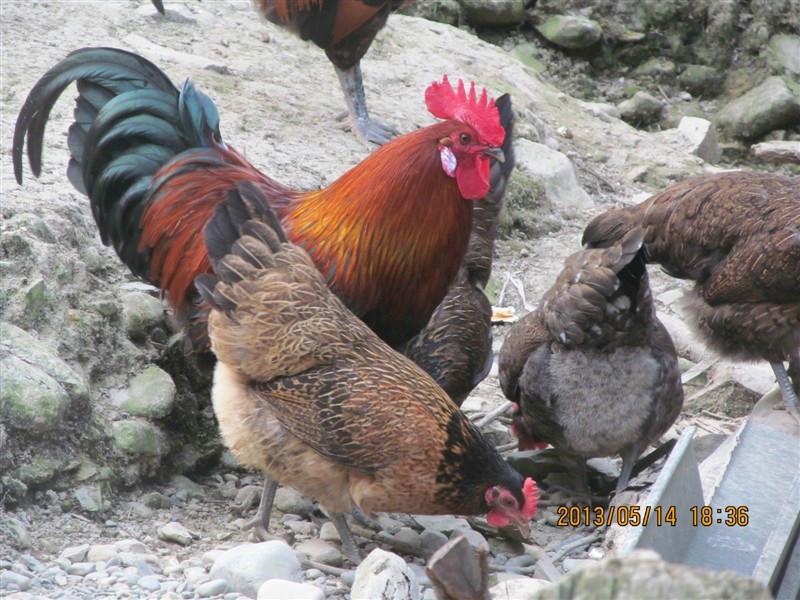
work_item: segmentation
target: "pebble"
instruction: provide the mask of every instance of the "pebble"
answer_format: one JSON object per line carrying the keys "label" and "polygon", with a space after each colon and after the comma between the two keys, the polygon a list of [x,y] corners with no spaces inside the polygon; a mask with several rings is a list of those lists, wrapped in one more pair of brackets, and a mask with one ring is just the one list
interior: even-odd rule
{"label": "pebble", "polygon": [[204,580],[208,579],[208,574],[205,568],[201,567],[189,567],[183,570],[183,574],[186,581],[191,585],[196,585]]}
{"label": "pebble", "polygon": [[12,571],[4,571],[0,573],[0,589],[10,589],[14,587],[22,591],[25,591],[29,589],[31,585],[31,579],[27,576],[16,573]]}
{"label": "pebble", "polygon": [[275,540],[256,544],[244,544],[230,549],[221,554],[215,561],[210,571],[211,578],[222,578],[228,581],[231,589],[251,597],[255,597],[261,584],[270,579],[284,579],[298,582],[302,580],[302,573],[300,564],[291,547],[283,541]]}
{"label": "pebble", "polygon": [[91,562],[106,561],[116,557],[119,552],[115,544],[97,544],[91,546],[86,554],[86,559]]}
{"label": "pebble", "polygon": [[419,525],[424,528],[446,534],[452,533],[453,531],[470,529],[469,523],[463,518],[451,516],[440,516],[418,515],[413,517]]}
{"label": "pebble", "polygon": [[94,572],[96,569],[95,563],[91,562],[82,562],[78,563],[75,563],[69,566],[66,573],[83,577],[90,573]]}
{"label": "pebble", "polygon": [[308,516],[313,511],[314,507],[313,503],[294,489],[286,487],[282,487],[277,490],[275,497],[274,504],[277,509],[282,512],[304,516]]}
{"label": "pebble", "polygon": [[447,537],[442,533],[429,529],[425,529],[421,535],[421,543],[423,554],[427,557],[431,555],[448,541]]}
{"label": "pebble", "polygon": [[228,590],[228,582],[224,579],[213,579],[198,586],[195,591],[198,596],[202,598],[205,598],[218,595],[223,594]]}
{"label": "pebble", "polygon": [[161,587],[161,583],[157,576],[151,575],[140,577],[137,581],[137,585],[142,588],[149,591],[160,591]]}
{"label": "pebble", "polygon": [[324,592],[318,588],[312,585],[277,579],[272,579],[265,582],[260,586],[256,597],[259,600],[324,600],[325,596]]}
{"label": "pebble", "polygon": [[170,507],[170,502],[168,498],[162,494],[154,491],[143,495],[140,499],[143,504],[148,507],[154,509],[162,509]]}
{"label": "pebble", "polygon": [[453,532],[450,537],[450,541],[460,536],[464,536],[470,545],[474,548],[478,549],[482,547],[489,551],[489,544],[485,537],[480,533],[471,529],[466,530],[461,530]]}
{"label": "pebble", "polygon": [[314,524],[308,521],[300,520],[293,520],[285,523],[285,526],[289,529],[296,535],[310,536],[314,534],[315,528]]}
{"label": "pebble", "polygon": [[70,563],[77,562],[81,562],[85,561],[88,552],[90,548],[90,544],[80,544],[82,545],[68,547],[61,551],[60,558],[67,559]]}
{"label": "pebble", "polygon": [[189,530],[179,523],[173,521],[159,528],[157,532],[159,538],[165,541],[172,542],[185,546],[191,544],[193,537]]}
{"label": "pebble", "polygon": [[146,545],[139,541],[134,539],[126,539],[115,542],[114,546],[118,552],[125,552],[145,554],[149,551]]}
{"label": "pebble", "polygon": [[202,557],[202,564],[208,567],[212,566],[216,559],[225,551],[218,549],[214,549],[204,553]]}
{"label": "pebble", "polygon": [[399,542],[406,544],[414,548],[422,548],[422,536],[415,530],[409,527],[401,527],[392,537]]}
{"label": "pebble", "polygon": [[329,521],[324,522],[320,529],[319,535],[321,540],[328,542],[340,542],[341,540],[337,530],[334,524]]}
{"label": "pebble", "polygon": [[338,566],[342,564],[343,558],[341,551],[329,543],[319,539],[311,539],[298,544],[295,548],[295,552],[302,557],[304,556],[313,561],[334,566]]}
{"label": "pebble", "polygon": [[193,481],[187,477],[182,475],[175,475],[170,480],[169,484],[179,491],[185,491],[188,496],[193,497],[202,497],[206,495],[206,491],[205,487]]}

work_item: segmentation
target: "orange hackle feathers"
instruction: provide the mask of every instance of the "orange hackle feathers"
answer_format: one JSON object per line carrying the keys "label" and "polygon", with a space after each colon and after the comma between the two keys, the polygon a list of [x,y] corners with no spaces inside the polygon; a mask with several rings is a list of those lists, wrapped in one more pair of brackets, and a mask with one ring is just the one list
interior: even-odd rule
{"label": "orange hackle feathers", "polygon": [[266,11],[269,4],[273,5],[281,21],[285,23],[289,22],[293,15],[299,12],[322,6],[325,0],[260,0],[259,5],[262,13]]}
{"label": "orange hackle feathers", "polygon": [[469,92],[466,91],[463,80],[459,79],[457,91],[452,86],[445,74],[441,82],[434,82],[426,89],[425,96],[427,108],[432,115],[441,119],[453,119],[467,124],[475,130],[486,144],[497,147],[503,143],[505,136],[505,131],[501,124],[498,110],[493,99],[489,99],[486,89],[482,90],[480,97],[476,95],[475,82],[471,82]]}

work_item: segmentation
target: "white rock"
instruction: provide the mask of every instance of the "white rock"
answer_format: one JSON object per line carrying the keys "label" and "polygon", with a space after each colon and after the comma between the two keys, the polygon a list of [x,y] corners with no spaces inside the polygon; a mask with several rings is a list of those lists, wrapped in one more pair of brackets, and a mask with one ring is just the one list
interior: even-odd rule
{"label": "white rock", "polygon": [[291,547],[283,541],[275,540],[256,544],[244,544],[225,551],[215,561],[210,571],[211,579],[223,578],[227,580],[231,590],[255,598],[259,588],[265,581],[272,579],[281,579],[300,582],[302,578],[301,566]]}
{"label": "white rock", "polygon": [[351,591],[351,600],[418,600],[420,595],[419,585],[413,572],[401,557],[395,554],[376,548],[359,564]]}
{"label": "white rock", "polygon": [[88,552],[90,548],[90,544],[82,544],[80,545],[68,547],[62,550],[59,556],[62,558],[67,560],[72,563],[85,561]]}
{"label": "white rock", "polygon": [[579,185],[572,162],[567,156],[542,144],[537,143],[524,139],[517,139],[514,144],[517,167],[541,184],[548,199],[556,208],[570,212],[584,210],[592,206],[591,198]]}
{"label": "white rock", "polygon": [[776,140],[755,144],[750,147],[750,152],[754,157],[762,162],[773,163],[777,164],[784,163],[789,163],[800,164],[800,141],[780,141]]}
{"label": "white rock", "polygon": [[716,128],[710,121],[696,117],[686,116],[681,119],[677,129],[681,133],[689,140],[690,144],[689,151],[711,164],[716,164],[721,159],[721,151],[718,144]]}
{"label": "white rock", "polygon": [[278,579],[270,579],[262,584],[258,590],[257,599],[262,600],[324,600],[325,596],[322,590],[313,585]]}
{"label": "white rock", "polygon": [[583,102],[582,105],[589,113],[605,122],[609,122],[621,119],[621,113],[618,107],[614,104],[599,102]]}
{"label": "white rock", "polygon": [[201,598],[204,598],[224,594],[228,588],[228,582],[224,579],[214,579],[198,586],[196,590],[197,595]]}
{"label": "white rock", "polygon": [[452,533],[449,539],[453,540],[459,536],[464,536],[470,545],[475,548],[478,549],[482,547],[488,551],[490,549],[487,539],[480,533],[471,529],[459,530]]}
{"label": "white rock", "polygon": [[201,582],[208,579],[208,574],[205,568],[197,566],[193,566],[183,569],[183,575],[184,579],[191,585],[196,585]]}
{"label": "white rock", "polygon": [[537,597],[540,590],[552,585],[548,580],[528,578],[514,578],[514,579],[503,581],[489,589],[491,600],[531,600],[535,597]]}
{"label": "white rock", "polygon": [[119,551],[115,544],[95,544],[90,547],[86,556],[88,561],[94,562],[101,561],[107,561],[117,556]]}
{"label": "white rock", "polygon": [[115,542],[114,546],[118,552],[147,553],[149,550],[146,545],[139,541],[134,539],[126,539]]}
{"label": "white rock", "polygon": [[193,537],[189,530],[179,523],[173,521],[159,528],[157,532],[160,539],[171,542],[177,543],[184,546],[189,545],[192,541]]}
{"label": "white rock", "polygon": [[216,559],[220,557],[225,551],[221,549],[213,549],[204,553],[202,557],[202,564],[208,567],[212,566]]}

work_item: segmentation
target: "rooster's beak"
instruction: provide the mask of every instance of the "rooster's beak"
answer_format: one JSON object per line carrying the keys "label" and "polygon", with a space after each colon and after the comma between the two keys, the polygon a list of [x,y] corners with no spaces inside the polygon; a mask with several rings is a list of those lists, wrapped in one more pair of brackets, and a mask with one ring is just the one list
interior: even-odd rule
{"label": "rooster's beak", "polygon": [[502,148],[488,147],[482,151],[483,155],[493,159],[501,163],[505,163],[505,156]]}

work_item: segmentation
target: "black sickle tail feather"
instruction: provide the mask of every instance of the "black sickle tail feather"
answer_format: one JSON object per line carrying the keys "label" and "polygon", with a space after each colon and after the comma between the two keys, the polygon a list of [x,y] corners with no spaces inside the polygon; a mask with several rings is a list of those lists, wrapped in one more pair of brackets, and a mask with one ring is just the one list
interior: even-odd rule
{"label": "black sickle tail feather", "polygon": [[159,68],[144,58],[123,50],[108,48],[85,48],[73,52],[46,73],[32,89],[21,110],[15,128],[12,155],[17,182],[22,183],[22,158],[26,137],[29,161],[33,174],[38,177],[41,171],[44,130],[53,105],[67,86],[76,81],[79,94],[68,139],[71,157],[67,172],[72,185],[90,198],[93,214],[105,244],[112,244],[123,261],[137,275],[147,277],[149,252],[139,250],[140,221],[149,199],[152,176],[178,154],[187,149],[220,142],[218,113],[211,100],[196,90],[188,80],[180,91]]}
{"label": "black sickle tail feather", "polygon": [[236,190],[230,191],[226,200],[217,207],[212,218],[205,227],[204,237],[210,260],[214,267],[215,275],[203,274],[195,278],[195,286],[204,300],[213,308],[228,312],[233,308],[223,296],[215,291],[216,283],[220,280],[230,283],[239,280],[238,274],[225,266],[224,259],[227,255],[233,254],[242,257],[256,267],[261,267],[238,241],[244,236],[256,237],[265,243],[273,253],[280,251],[280,244],[286,243],[287,239],[279,219],[261,190],[247,181],[238,185]]}

